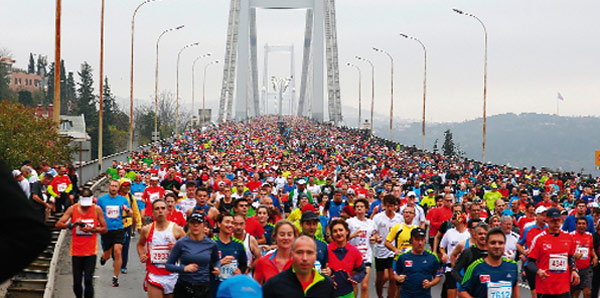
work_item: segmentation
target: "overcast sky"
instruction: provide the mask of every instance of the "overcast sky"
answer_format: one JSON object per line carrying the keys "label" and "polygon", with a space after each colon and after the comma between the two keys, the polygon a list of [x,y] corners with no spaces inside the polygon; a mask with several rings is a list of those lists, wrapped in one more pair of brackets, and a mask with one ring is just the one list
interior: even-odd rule
{"label": "overcast sky", "polygon": [[[482,27],[475,19],[454,13],[451,8],[458,8],[476,15],[486,24],[489,36],[488,69],[488,115],[529,112],[555,113],[558,91],[566,99],[560,103],[560,114],[569,116],[600,115],[600,2],[595,0],[575,1],[544,0],[530,1],[449,1],[337,0],[337,19],[342,105],[357,107],[357,72],[345,65],[349,61],[361,66],[363,74],[363,114],[368,113],[366,100],[370,100],[370,68],[354,59],[355,54],[367,57],[375,63],[376,113],[389,115],[390,71],[388,57],[370,50],[374,46],[387,50],[395,58],[395,114],[402,119],[420,119],[423,89],[423,51],[417,42],[399,37],[400,31],[417,37],[428,47],[427,120],[437,122],[462,121],[480,117],[482,112],[484,43]],[[180,72],[180,98],[185,103],[191,103],[191,64],[195,57],[210,51],[214,59],[223,60],[230,0],[164,0],[143,5],[136,18],[134,96],[140,102],[148,101],[154,95],[155,42],[164,29],[183,24],[186,28],[166,34],[160,42],[159,89],[176,92],[176,53],[186,44],[199,41],[201,45],[184,51],[181,57]],[[28,0],[16,1],[0,0],[4,12],[0,21],[0,47],[11,51],[18,67],[26,69],[30,52],[47,55],[50,61],[54,60],[54,22],[55,0]],[[62,0],[62,56],[69,71],[77,71],[84,60],[93,66],[96,84],[99,78],[100,0]],[[135,8],[142,1],[124,0],[106,0],[105,15],[105,72],[114,93],[121,98],[129,98],[131,16]],[[296,71],[301,70],[305,10],[259,10],[258,15],[259,75],[262,83],[262,49],[265,43],[276,45],[295,45]],[[210,108],[216,109],[223,75],[222,64],[209,67],[206,90]],[[271,55],[269,75],[288,76],[289,57],[282,53]],[[196,64],[196,104],[201,101],[203,65],[212,60],[206,59]],[[297,89],[301,85],[297,71]]]}

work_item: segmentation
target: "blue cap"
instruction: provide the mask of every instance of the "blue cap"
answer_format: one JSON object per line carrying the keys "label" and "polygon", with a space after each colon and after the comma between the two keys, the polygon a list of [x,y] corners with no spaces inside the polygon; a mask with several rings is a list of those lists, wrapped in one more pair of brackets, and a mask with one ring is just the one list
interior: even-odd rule
{"label": "blue cap", "polygon": [[250,297],[261,298],[263,297],[261,286],[255,280],[244,274],[240,274],[229,278],[220,283],[217,292],[216,297],[219,298]]}

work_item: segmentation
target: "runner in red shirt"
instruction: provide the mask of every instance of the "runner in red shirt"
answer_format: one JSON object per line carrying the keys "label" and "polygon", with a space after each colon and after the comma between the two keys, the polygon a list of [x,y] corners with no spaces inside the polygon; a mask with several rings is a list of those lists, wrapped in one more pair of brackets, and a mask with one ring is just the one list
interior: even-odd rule
{"label": "runner in red shirt", "polygon": [[596,266],[598,262],[596,254],[593,248],[593,238],[592,234],[586,231],[588,224],[586,217],[579,217],[576,221],[576,230],[570,233],[576,246],[574,255],[576,267],[579,272],[580,278],[580,284],[571,288],[572,297],[580,297],[581,291],[583,291],[584,297],[591,297],[592,280],[593,272],[591,265]]}
{"label": "runner in red shirt", "polygon": [[152,222],[152,215],[153,217],[152,208],[152,204],[156,199],[163,198],[165,193],[164,189],[158,185],[159,179],[157,176],[152,176],[150,180],[150,186],[146,187],[142,196],[142,200],[146,203],[145,214],[145,224],[148,224]]}
{"label": "runner in red shirt", "polygon": [[165,200],[167,204],[167,212],[166,219],[169,221],[173,222],[178,225],[178,226],[183,227],[186,223],[185,215],[181,211],[176,209],[175,206],[175,200],[176,196],[174,193],[170,193],[165,196]]}
{"label": "runner in red shirt", "polygon": [[570,235],[560,229],[562,220],[560,212],[557,208],[551,208],[547,211],[548,229],[539,234],[533,241],[531,249],[528,256],[528,269],[532,272],[536,272],[536,293],[543,295],[554,295],[551,297],[570,297],[570,293],[571,285],[579,285],[580,279],[575,264],[575,260],[574,256],[576,247],[575,243]]}
{"label": "runner in red shirt", "polygon": [[294,240],[298,235],[297,229],[295,227],[290,221],[282,220],[275,225],[273,232],[273,239],[277,246],[277,249],[260,258],[255,265],[254,278],[258,283],[263,284],[270,278],[291,267],[292,263],[291,254],[291,247]]}
{"label": "runner in red shirt", "polygon": [[517,222],[516,224],[519,228],[521,235],[524,231],[524,227],[527,223],[535,221],[535,215],[534,217],[535,210],[535,206],[531,203],[527,203],[527,206],[525,210],[525,216],[521,216]]}

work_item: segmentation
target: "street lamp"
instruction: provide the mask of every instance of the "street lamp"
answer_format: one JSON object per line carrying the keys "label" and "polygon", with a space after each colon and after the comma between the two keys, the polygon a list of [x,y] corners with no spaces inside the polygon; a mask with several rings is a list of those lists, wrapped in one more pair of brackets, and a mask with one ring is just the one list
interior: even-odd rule
{"label": "street lamp", "polygon": [[391,91],[390,112],[390,120],[389,127],[390,137],[390,141],[393,141],[392,131],[393,123],[393,104],[394,86],[393,81],[394,83],[393,77],[394,79],[394,65],[392,56],[387,52],[381,49],[380,49],[373,47],[373,50],[384,54],[387,55],[390,60],[391,66]]}
{"label": "street lamp", "polygon": [[129,151],[132,152],[133,150],[133,95],[134,63],[134,42],[135,22],[135,18],[138,11],[144,4],[151,2],[158,1],[156,0],[146,0],[138,5],[134,11],[132,18],[131,25],[131,55],[130,78],[130,120],[129,143]]}
{"label": "street lamp", "polygon": [[422,149],[424,152],[425,148],[426,123],[426,94],[427,72],[427,51],[425,46],[420,40],[416,38],[400,32],[400,36],[405,37],[403,38],[411,39],[416,41],[420,44],[423,49],[424,53],[424,69],[423,92],[423,99],[422,120]]}
{"label": "street lamp", "polygon": [[163,35],[169,32],[176,30],[178,30],[184,27],[184,25],[181,25],[176,27],[168,29],[162,32],[159,36],[156,43],[156,51],[155,74],[155,107],[154,132],[153,141],[157,141],[158,139],[157,114],[158,115],[158,65],[159,59],[158,61],[159,54],[158,56],[159,50],[159,43]]}
{"label": "street lamp", "polygon": [[358,129],[360,129],[361,121],[362,97],[361,99],[362,81],[362,75],[361,70],[358,66],[348,62],[347,65],[354,68],[358,71],[359,76],[358,91],[358,104],[359,102],[358,109]]}
{"label": "street lamp", "polygon": [[206,54],[199,56],[193,60],[192,67],[192,119],[193,117],[195,112],[194,107],[195,81],[194,77],[195,73],[195,65],[198,60],[203,58],[211,56],[211,53],[206,53]]}
{"label": "street lamp", "polygon": [[219,60],[215,60],[205,65],[204,69],[203,78],[203,100],[202,104],[203,112],[205,109],[205,92],[206,80],[206,76],[207,68],[211,65],[220,63],[219,62]]}
{"label": "street lamp", "polygon": [[[104,15],[105,1],[101,0],[101,14],[100,37],[100,69],[99,74],[100,78],[99,87],[99,112],[98,135],[98,168],[101,173],[102,171],[102,162],[103,152],[102,148],[103,142],[103,102],[104,84],[103,70],[104,58]],[[55,64],[55,68],[59,67],[59,65]],[[60,110],[60,106],[54,108]]]}
{"label": "street lamp", "polygon": [[292,78],[291,77],[283,78],[278,78],[272,75],[271,79],[273,86],[274,92],[275,90],[278,94],[278,113],[280,117],[282,114],[282,108],[283,94],[287,89]]}
{"label": "street lamp", "polygon": [[478,17],[474,15],[457,9],[453,9],[454,12],[464,15],[472,17],[478,21],[482,25],[484,33],[484,74],[483,81],[484,79],[483,96],[483,130],[482,153],[482,163],[485,163],[486,139],[486,106],[487,76],[487,67],[488,39],[488,35],[487,30],[484,23]]}
{"label": "street lamp", "polygon": [[374,96],[375,91],[374,84],[374,67],[373,63],[369,60],[360,56],[355,56],[355,58],[361,61],[364,61],[370,64],[371,68],[371,76],[372,80],[371,85],[372,96],[371,105],[370,117],[371,133],[373,132],[373,128],[374,126],[373,122],[374,102],[375,97]]}
{"label": "street lamp", "polygon": [[195,42],[187,45],[180,49],[177,56],[176,78],[176,115],[175,132],[177,136],[179,133],[179,65],[181,53],[187,48],[194,46],[199,45],[199,42]]}

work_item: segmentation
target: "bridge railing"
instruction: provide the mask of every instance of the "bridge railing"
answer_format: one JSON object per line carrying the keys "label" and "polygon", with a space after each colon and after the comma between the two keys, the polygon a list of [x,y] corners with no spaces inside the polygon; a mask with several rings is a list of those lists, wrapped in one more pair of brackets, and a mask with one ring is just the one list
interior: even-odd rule
{"label": "bridge railing", "polygon": [[[96,159],[82,163],[82,164],[75,167],[77,170],[81,184],[82,185],[86,182],[91,180],[97,177],[101,174],[106,172],[106,170],[112,166],[112,161],[115,160],[118,162],[126,162],[130,154],[129,150],[108,155],[103,157],[102,162],[102,167],[100,170],[98,164],[98,159]],[[146,144],[138,147],[133,150],[135,151],[146,150],[150,148],[154,145],[156,145],[163,141]]]}

